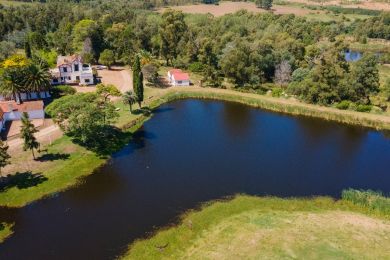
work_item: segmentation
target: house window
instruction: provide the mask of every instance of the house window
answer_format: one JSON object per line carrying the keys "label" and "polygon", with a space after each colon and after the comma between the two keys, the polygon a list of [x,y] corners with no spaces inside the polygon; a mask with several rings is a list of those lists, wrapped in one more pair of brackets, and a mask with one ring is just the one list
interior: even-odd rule
{"label": "house window", "polygon": [[76,76],[76,81],[80,81],[80,77],[78,76]]}
{"label": "house window", "polygon": [[182,81],[178,81],[178,84],[182,84]]}
{"label": "house window", "polygon": [[65,80],[63,79],[65,78],[61,77],[61,81]]}
{"label": "house window", "polygon": [[90,79],[85,79],[85,83],[90,83]]}
{"label": "house window", "polygon": [[53,79],[53,83],[58,83],[58,79],[54,78],[56,79]]}
{"label": "house window", "polygon": [[63,67],[63,72],[67,72],[67,67]]}
{"label": "house window", "polygon": [[69,75],[68,80],[71,80],[71,77]]}
{"label": "house window", "polygon": [[79,66],[80,65],[76,64],[74,66],[74,71],[79,71]]}

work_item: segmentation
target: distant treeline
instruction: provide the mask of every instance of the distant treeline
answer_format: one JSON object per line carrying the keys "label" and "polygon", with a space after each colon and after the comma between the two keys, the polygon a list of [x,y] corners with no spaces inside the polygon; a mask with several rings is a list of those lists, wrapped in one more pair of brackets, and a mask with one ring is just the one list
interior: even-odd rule
{"label": "distant treeline", "polygon": [[162,60],[167,65],[190,70],[202,74],[204,86],[225,87],[227,83],[237,88],[263,93],[271,91],[272,95],[279,96],[288,93],[308,102],[328,105],[339,104],[340,109],[355,109],[359,111],[367,111],[371,109],[373,97],[380,93],[384,99],[378,106],[385,110],[390,96],[390,82],[384,88],[380,88],[376,56],[365,56],[359,61],[352,64],[345,61],[344,53],[348,48],[343,36],[353,36],[362,41],[367,41],[367,37],[375,38],[390,39],[390,13],[383,13],[365,20],[358,20],[351,23],[314,21],[294,15],[275,15],[271,13],[260,13],[256,14],[243,11],[219,17],[214,17],[207,15],[185,15],[181,12],[170,10],[162,14],[152,11],[156,6],[190,1],[181,0],[117,0],[81,1],[77,4],[71,1],[50,0],[45,4],[35,4],[0,8],[0,61],[15,53],[15,48],[24,48],[31,49],[32,54],[46,60],[49,65],[54,64],[57,54],[81,53],[86,62],[98,62],[102,52],[112,53],[114,62],[131,65],[135,56],[140,54],[144,64],[148,64],[150,71],[157,71],[150,66],[159,66]]}

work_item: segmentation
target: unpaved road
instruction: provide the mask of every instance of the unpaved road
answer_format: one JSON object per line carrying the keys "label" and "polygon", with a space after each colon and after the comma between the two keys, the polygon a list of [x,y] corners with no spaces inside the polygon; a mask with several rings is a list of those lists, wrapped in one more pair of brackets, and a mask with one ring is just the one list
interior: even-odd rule
{"label": "unpaved road", "polygon": [[112,84],[114,85],[123,93],[129,90],[133,90],[133,82],[131,72],[127,69],[123,67],[112,67],[111,70],[106,70],[108,69],[98,71],[98,74],[101,78],[103,84]]}

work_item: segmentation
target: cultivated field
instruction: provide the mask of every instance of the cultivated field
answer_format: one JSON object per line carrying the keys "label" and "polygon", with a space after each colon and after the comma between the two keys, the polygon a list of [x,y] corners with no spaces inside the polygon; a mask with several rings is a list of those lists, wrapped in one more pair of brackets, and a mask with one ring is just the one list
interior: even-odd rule
{"label": "cultivated field", "polygon": [[[310,9],[303,4],[291,2],[284,5],[273,5],[271,12],[275,14],[294,14],[298,16],[303,16],[309,19],[314,20],[327,22],[330,21],[344,21],[343,18],[346,18],[348,21],[352,21],[356,19],[364,19],[369,17],[368,15],[352,14],[345,14],[341,15],[333,13],[328,11],[322,10],[314,10]],[[243,10],[254,13],[264,13],[269,11],[255,7],[257,6],[252,2],[227,2],[222,2],[218,5],[197,4],[195,5],[171,6],[170,8],[181,11],[184,13],[193,14],[210,14],[217,17]],[[162,8],[157,11],[161,13],[167,8]]]}
{"label": "cultivated field", "polygon": [[[176,10],[179,10],[185,13],[205,14],[209,13],[215,16],[222,16],[229,13],[233,13],[242,10],[246,10],[250,12],[259,13],[263,13],[268,11],[263,9],[257,8],[255,4],[251,2],[222,2],[218,5],[205,5],[207,4],[192,5],[178,6],[170,7]],[[273,5],[273,12],[276,14],[294,14],[302,16],[318,12],[313,10],[305,9],[300,7],[280,5]],[[160,8],[159,12],[163,12],[165,10]]]}

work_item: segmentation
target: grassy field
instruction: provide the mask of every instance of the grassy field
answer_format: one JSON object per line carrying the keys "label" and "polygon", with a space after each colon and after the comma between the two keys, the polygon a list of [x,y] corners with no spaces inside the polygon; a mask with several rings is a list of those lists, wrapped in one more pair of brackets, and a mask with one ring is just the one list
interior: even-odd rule
{"label": "grassy field", "polygon": [[378,66],[379,70],[380,80],[381,85],[383,85],[386,81],[390,79],[390,66],[388,65],[382,65]]}
{"label": "grassy field", "polygon": [[4,5],[5,6],[14,6],[23,5],[30,4],[28,5],[35,4],[37,3],[25,2],[16,1],[8,0],[0,0],[0,4]]}
{"label": "grassy field", "polygon": [[184,215],[179,225],[159,232],[149,239],[135,242],[123,257],[125,259],[274,259],[289,258],[312,259],[384,259],[390,257],[390,223],[389,216],[379,211],[374,211],[346,200],[335,201],[329,198],[298,199],[263,198],[240,195],[230,201],[218,202],[206,205],[199,211],[193,211]]}
{"label": "grassy field", "polygon": [[[357,19],[365,19],[371,16],[368,15],[352,14],[337,14],[330,11],[322,10],[314,10],[310,9],[308,5],[300,3],[288,2],[283,2],[283,5],[274,4],[271,11],[275,14],[294,14],[298,16],[302,16],[307,18],[310,20],[322,21],[327,22],[332,21],[349,23]],[[183,13],[192,14],[207,14],[209,13],[217,17],[227,14],[236,12],[240,10],[245,10],[249,12],[258,13],[264,13],[268,11],[260,8],[257,8],[255,4],[251,2],[235,2],[225,1],[217,5],[198,4],[194,5],[173,6],[169,8],[171,8],[182,11]],[[165,9],[164,8],[157,10],[162,13]]]}
{"label": "grassy field", "polygon": [[13,233],[12,228],[13,224],[1,223],[0,224],[0,243],[1,243]]}
{"label": "grassy field", "polygon": [[[44,196],[60,191],[79,182],[79,177],[87,175],[92,173],[93,169],[103,164],[105,160],[94,153],[82,147],[72,143],[70,138],[64,136],[47,147],[46,157],[48,161],[47,164],[43,162],[33,167],[31,167],[32,171],[19,172],[12,176],[12,180],[0,191],[0,206],[21,207]],[[29,159],[24,162],[29,163]]]}
{"label": "grassy field", "polygon": [[385,53],[390,51],[390,41],[384,40],[373,39],[369,39],[368,43],[365,44],[353,41],[349,43],[350,47],[351,50],[363,52],[381,53]]}

